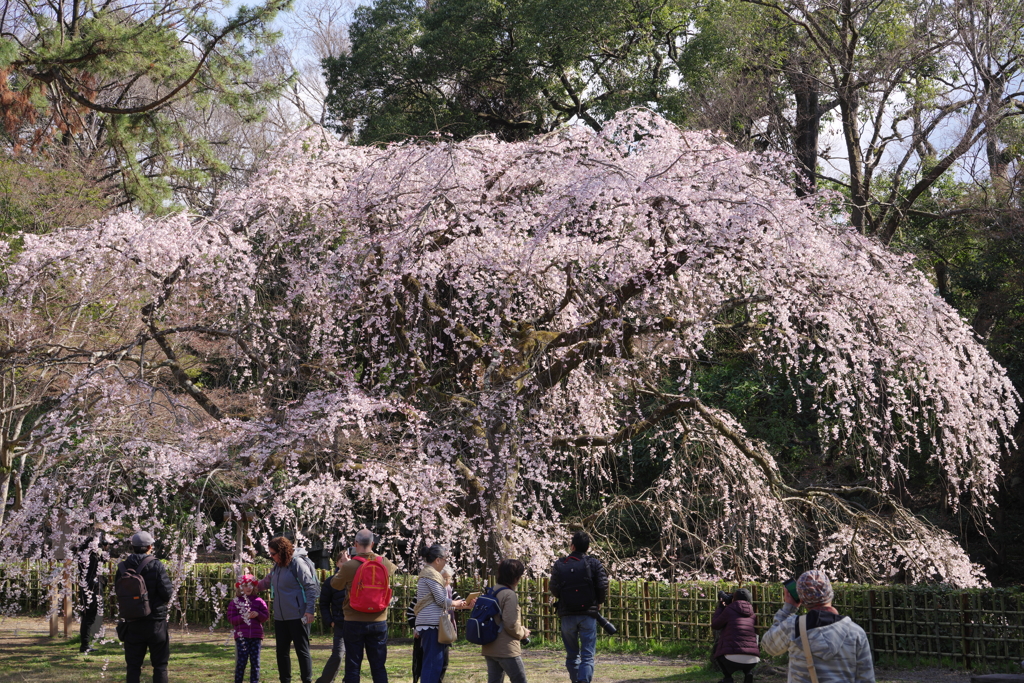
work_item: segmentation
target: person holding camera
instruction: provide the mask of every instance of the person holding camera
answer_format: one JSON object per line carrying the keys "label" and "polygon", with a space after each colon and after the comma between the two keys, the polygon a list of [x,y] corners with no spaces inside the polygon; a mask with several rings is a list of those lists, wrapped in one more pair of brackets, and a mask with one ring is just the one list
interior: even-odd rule
{"label": "person holding camera", "polygon": [[[840,615],[832,605],[834,593],[828,578],[821,570],[811,570],[798,577],[795,587],[798,599],[794,598],[787,587],[783,592],[785,604],[775,615],[773,624],[762,638],[762,649],[774,657],[789,652],[788,681],[792,683],[875,683],[871,651],[865,631],[847,616]],[[808,613],[798,617],[797,612],[802,605]]]}
{"label": "person holding camera", "polygon": [[720,632],[712,656],[719,663],[724,675],[721,683],[732,683],[734,673],[742,671],[744,675],[744,683],[753,683],[753,669],[759,661],[759,649],[756,631],[756,615],[752,605],[752,595],[745,589],[740,589],[731,594],[719,592],[719,604],[712,618],[711,629]]}
{"label": "person holding camera", "polygon": [[558,560],[552,568],[549,585],[561,620],[561,632],[566,651],[566,668],[573,683],[590,683],[593,677],[599,612],[598,607],[607,599],[609,582],[606,570],[598,559],[586,555],[591,540],[588,534],[578,530],[572,537],[569,548],[571,554]]}

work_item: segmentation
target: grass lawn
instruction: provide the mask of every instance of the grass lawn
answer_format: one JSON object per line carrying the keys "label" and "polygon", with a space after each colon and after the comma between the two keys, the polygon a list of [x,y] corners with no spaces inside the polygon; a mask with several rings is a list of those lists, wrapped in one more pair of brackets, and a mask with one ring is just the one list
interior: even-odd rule
{"label": "grass lawn", "polygon": [[[78,654],[78,637],[49,639],[45,619],[20,617],[0,620],[0,683],[83,683],[87,681],[124,681],[124,662],[121,644],[115,640],[100,644],[88,655]],[[234,646],[228,630],[218,629],[213,632],[200,628],[187,633],[172,629],[169,679],[174,683],[201,683],[233,680]],[[622,654],[618,655],[600,655],[595,683],[631,682],[648,683],[675,681],[710,681],[718,679],[697,663],[681,659]],[[462,641],[452,652],[446,683],[486,683],[486,671],[478,647]],[[530,683],[568,681],[563,665],[565,655],[555,650],[529,650],[524,657]],[[411,642],[399,639],[390,645],[387,667],[391,683],[411,682]],[[266,683],[277,683],[278,675],[273,639],[267,638],[262,655],[262,680]],[[315,678],[330,654],[331,638],[314,636],[312,647]],[[298,666],[293,653],[292,680],[299,683]],[[143,671],[143,681],[151,680],[148,659]],[[364,661],[362,681],[371,681],[368,667]],[[107,626],[111,636],[114,628]]]}
{"label": "grass lawn", "polygon": [[[83,683],[87,681],[124,681],[124,663],[121,643],[109,639],[88,655],[78,654],[78,637],[49,639],[47,622],[40,617],[0,618],[0,683]],[[211,631],[200,628],[187,633],[172,628],[169,679],[174,683],[201,683],[233,680],[234,648],[228,629]],[[712,683],[721,677],[700,663],[683,657],[658,657],[653,655],[598,652],[594,683],[665,683],[676,681]],[[528,649],[523,656],[530,683],[567,683],[563,653],[553,649]],[[446,683],[486,683],[486,671],[478,648],[463,641],[452,652]],[[914,682],[927,683],[967,683],[969,676],[961,671],[930,667],[876,670],[878,683]],[[407,640],[397,640],[390,645],[387,667],[391,683],[408,683],[411,679],[411,643]],[[262,679],[264,683],[277,683],[278,677],[273,639],[266,639],[262,658]],[[331,638],[314,636],[312,646],[314,677],[318,676],[330,652]],[[757,683],[785,683],[785,669],[763,664],[755,674]],[[298,668],[293,653],[293,682],[299,683]],[[147,658],[142,681],[152,680]],[[368,667],[364,663],[362,681],[370,682]],[[113,635],[112,624],[107,629]]]}

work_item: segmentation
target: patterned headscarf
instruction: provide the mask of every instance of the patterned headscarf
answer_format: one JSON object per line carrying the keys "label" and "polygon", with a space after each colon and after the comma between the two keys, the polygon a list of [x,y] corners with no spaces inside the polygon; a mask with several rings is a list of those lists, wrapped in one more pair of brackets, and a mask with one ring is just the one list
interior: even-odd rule
{"label": "patterned headscarf", "polygon": [[809,570],[801,575],[797,581],[797,592],[804,607],[811,609],[831,603],[834,597],[834,592],[828,578],[822,570]]}

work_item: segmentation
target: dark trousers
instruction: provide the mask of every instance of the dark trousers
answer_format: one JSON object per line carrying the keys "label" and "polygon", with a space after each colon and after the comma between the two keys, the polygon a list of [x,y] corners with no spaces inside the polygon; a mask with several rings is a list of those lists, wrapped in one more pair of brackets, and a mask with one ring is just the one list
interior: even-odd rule
{"label": "dark trousers", "polygon": [[744,672],[744,683],[750,683],[754,680],[752,672],[757,664],[742,664],[728,660],[724,655],[718,657],[717,660],[724,674],[724,681],[732,681],[732,675],[737,672]]}
{"label": "dark trousers", "polygon": [[359,683],[364,650],[370,667],[373,683],[389,683],[386,668],[388,627],[386,621],[374,622],[358,622],[346,620],[344,626],[344,639],[346,651],[344,683]]}
{"label": "dark trousers", "polygon": [[90,648],[91,643],[99,631],[102,625],[102,597],[107,580],[103,577],[97,577],[96,581],[88,590],[84,588],[80,589],[80,601],[83,607],[81,613],[80,641],[80,652],[87,652]]}
{"label": "dark trousers", "polygon": [[292,670],[290,655],[291,646],[294,642],[296,654],[299,662],[300,675],[302,683],[312,683],[312,662],[310,650],[310,627],[302,618],[291,620],[275,620],[276,657],[281,683],[290,683]]}
{"label": "dark trousers", "polygon": [[245,665],[249,663],[249,680],[253,683],[260,683],[260,652],[263,648],[263,640],[259,638],[235,638],[235,683],[243,683],[245,679]]}
{"label": "dark trousers", "polygon": [[142,665],[148,649],[153,670],[153,683],[167,683],[168,679],[167,669],[170,651],[167,621],[142,620],[127,623],[124,628],[124,652],[127,669],[125,683],[140,683]]}
{"label": "dark trousers", "polygon": [[332,652],[325,665],[321,674],[316,683],[333,683],[344,657],[345,648],[342,622],[336,623],[333,629],[333,639]]}
{"label": "dark trousers", "polygon": [[[417,683],[420,679],[423,666],[423,656],[424,652],[422,639],[416,636],[413,640],[412,669],[413,683]],[[444,652],[443,662],[439,681],[443,683],[449,662],[450,647],[445,647]]]}

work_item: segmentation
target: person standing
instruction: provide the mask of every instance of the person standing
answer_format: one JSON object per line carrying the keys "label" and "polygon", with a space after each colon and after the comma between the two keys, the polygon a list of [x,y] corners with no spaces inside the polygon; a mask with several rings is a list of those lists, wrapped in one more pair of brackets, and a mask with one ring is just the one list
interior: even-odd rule
{"label": "person standing", "polygon": [[332,588],[339,591],[347,591],[344,600],[344,624],[345,666],[344,683],[358,683],[364,652],[370,666],[373,683],[388,683],[386,667],[388,627],[387,622],[388,608],[392,595],[389,583],[397,568],[391,561],[373,553],[374,537],[370,530],[365,528],[357,532],[354,541],[355,557],[344,563],[331,581]]}
{"label": "person standing", "polygon": [[734,673],[742,671],[744,675],[744,683],[753,683],[753,670],[758,662],[760,653],[756,631],[756,615],[753,608],[751,593],[745,589],[739,589],[733,593],[729,601],[721,600],[712,618],[711,629],[720,632],[713,654],[724,674],[721,683],[732,683]]}
{"label": "person standing", "polygon": [[597,635],[597,622],[595,618],[599,605],[605,602],[608,592],[608,576],[601,562],[596,558],[586,555],[591,540],[588,534],[578,530],[573,535],[569,546],[570,554],[556,561],[551,571],[550,590],[556,601],[557,610],[561,620],[561,633],[566,652],[566,668],[573,683],[590,683],[593,677]]}
{"label": "person standing", "polygon": [[103,617],[104,596],[107,580],[100,568],[100,564],[108,559],[107,549],[109,544],[101,531],[95,536],[89,536],[75,549],[78,557],[79,571],[79,596],[81,605],[80,652],[87,653],[91,648],[91,643],[102,625]]}
{"label": "person standing", "polygon": [[[344,657],[345,650],[343,629],[344,625],[344,613],[343,608],[346,591],[334,590],[331,585],[332,577],[328,577],[321,585],[319,604],[323,623],[332,628],[333,636],[332,651],[316,683],[333,683]],[[341,566],[350,559],[347,549],[343,547],[336,551],[334,558],[336,570],[340,571]]]}
{"label": "person standing", "polygon": [[[761,647],[768,655],[777,656],[788,652],[789,659],[788,683],[811,683],[816,678],[817,683],[874,683],[875,679],[870,647],[865,631],[848,616],[840,615],[832,605],[834,593],[828,578],[821,570],[810,570],[799,577],[796,586],[799,602],[793,599],[788,590],[783,590],[785,603],[775,615],[773,624],[762,638]],[[799,606],[807,608],[807,614],[797,617]],[[817,676],[812,677],[812,668]]]}
{"label": "person standing", "polygon": [[226,613],[227,620],[232,624],[236,647],[235,683],[243,683],[246,664],[250,666],[250,683],[260,683],[261,653],[264,636],[263,624],[269,619],[269,608],[265,601],[256,594],[258,580],[254,575],[245,574],[235,584],[236,596],[229,602]]}
{"label": "person standing", "polygon": [[[423,651],[421,639],[416,629],[417,614],[415,608],[418,600],[413,599],[406,609],[406,618],[409,629],[413,632],[413,646],[411,667],[413,683],[418,683],[421,677],[423,661]],[[454,571],[450,565],[446,565],[440,572],[445,582],[446,591],[448,598],[453,604],[463,600],[462,596],[455,590],[453,579]],[[449,662],[450,647],[444,650],[444,658],[440,678],[440,683],[444,682]],[[454,609],[448,612],[454,625],[455,621]],[[472,603],[467,603],[469,609],[472,609]]]}
{"label": "person standing", "polygon": [[122,585],[121,580],[137,574],[144,582],[148,599],[149,615],[124,621],[118,626],[118,636],[123,641],[126,666],[126,683],[139,683],[143,664],[148,649],[153,670],[153,683],[167,683],[170,651],[167,619],[169,602],[174,590],[164,565],[153,555],[154,537],[145,530],[131,536],[132,554],[119,564],[115,576],[115,585]]}
{"label": "person standing", "polygon": [[418,579],[417,588],[417,605],[420,609],[416,615],[415,630],[422,647],[422,656],[421,679],[422,683],[440,683],[446,663],[446,657],[449,645],[439,642],[439,622],[443,619],[452,620],[449,610],[470,608],[471,604],[464,600],[453,600],[449,594],[445,579],[442,573],[446,566],[449,554],[448,549],[441,545],[435,544],[422,551],[425,563]]}
{"label": "person standing", "polygon": [[506,674],[511,683],[527,683],[526,672],[521,657],[521,641],[529,637],[531,632],[522,624],[516,587],[525,571],[525,566],[519,559],[505,559],[498,566],[495,589],[493,593],[499,608],[500,629],[496,639],[483,645],[481,652],[486,661],[488,674],[488,683],[503,683]]}
{"label": "person standing", "polygon": [[268,544],[268,551],[275,564],[270,573],[258,582],[259,591],[272,590],[277,664],[281,683],[291,683],[291,668],[290,649],[294,642],[302,683],[312,683],[312,660],[310,650],[310,626],[314,619],[314,612],[319,594],[319,584],[310,562],[305,559],[305,550],[296,550],[289,539],[279,536],[271,539]]}

